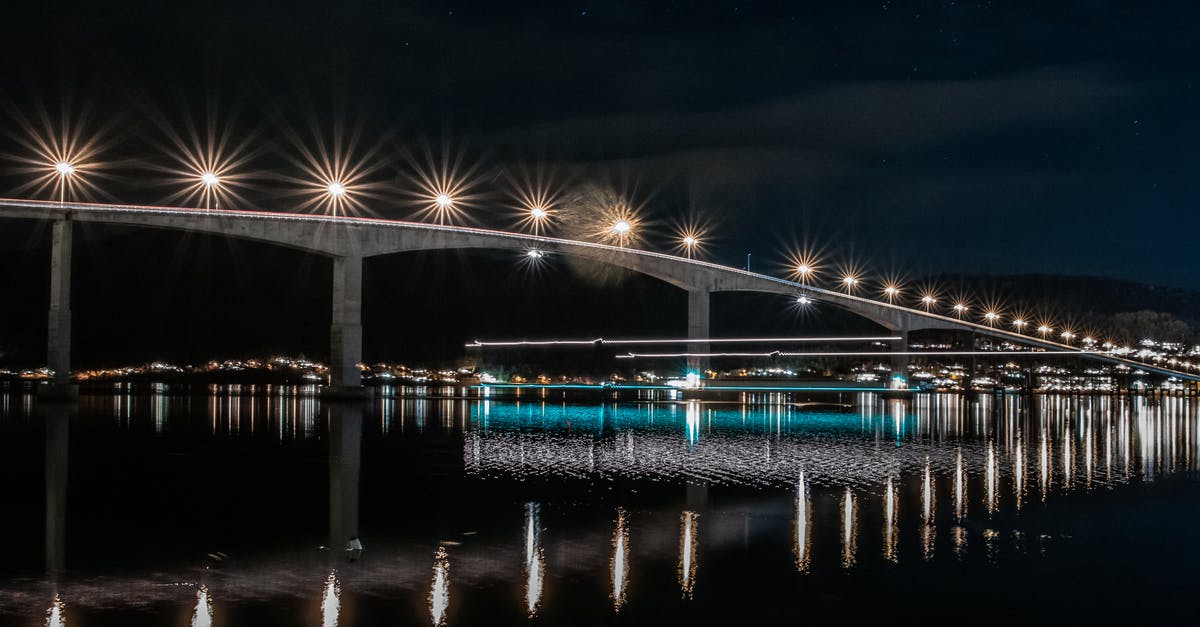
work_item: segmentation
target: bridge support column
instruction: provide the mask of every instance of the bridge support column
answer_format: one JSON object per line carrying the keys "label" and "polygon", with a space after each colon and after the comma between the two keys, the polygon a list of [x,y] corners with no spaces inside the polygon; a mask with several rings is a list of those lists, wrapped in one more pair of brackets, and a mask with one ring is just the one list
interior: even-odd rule
{"label": "bridge support column", "polygon": [[[900,354],[891,357],[890,360],[891,371],[892,375],[901,374],[907,381],[908,375],[908,368],[910,360],[908,355]],[[907,329],[901,329],[894,332],[900,339],[891,341],[891,351],[897,353],[907,353],[909,350],[909,344],[908,337],[909,333]]]}
{"label": "bridge support column", "polygon": [[361,373],[359,366],[362,356],[361,300],[362,256],[338,256],[333,259],[332,317],[331,332],[330,395],[353,394],[361,390]]}
{"label": "bridge support column", "polygon": [[50,267],[50,293],[48,317],[47,366],[54,371],[52,386],[43,392],[43,396],[56,397],[72,397],[75,391],[70,385],[71,323],[70,295],[71,291],[71,265],[73,222],[68,217],[53,222]]}
{"label": "bridge support column", "polygon": [[[709,353],[710,321],[710,292],[706,289],[688,289],[688,353]],[[687,361],[687,368],[689,372],[701,372],[708,369],[710,365],[710,359],[706,357],[696,357],[688,356]]]}

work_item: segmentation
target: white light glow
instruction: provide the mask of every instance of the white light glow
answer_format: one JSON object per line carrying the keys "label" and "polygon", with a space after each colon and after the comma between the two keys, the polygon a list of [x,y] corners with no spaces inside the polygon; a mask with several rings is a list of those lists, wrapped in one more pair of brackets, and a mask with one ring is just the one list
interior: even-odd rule
{"label": "white light glow", "polygon": [[327,191],[330,196],[337,198],[343,196],[347,191],[345,185],[339,182],[333,181],[327,187]]}

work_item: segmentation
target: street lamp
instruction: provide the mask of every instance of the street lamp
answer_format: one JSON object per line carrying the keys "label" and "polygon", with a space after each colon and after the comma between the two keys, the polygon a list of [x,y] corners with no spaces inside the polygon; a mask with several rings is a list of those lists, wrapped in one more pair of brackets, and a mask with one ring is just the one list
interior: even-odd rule
{"label": "street lamp", "polygon": [[211,171],[205,171],[200,176],[200,180],[204,187],[203,193],[205,200],[206,209],[211,209],[211,201],[215,188],[220,185],[220,180],[217,174]]}
{"label": "street lamp", "polygon": [[76,170],[73,164],[66,160],[61,160],[54,164],[54,167],[59,176],[60,198],[60,204],[65,204],[65,190],[67,178],[75,174]]}

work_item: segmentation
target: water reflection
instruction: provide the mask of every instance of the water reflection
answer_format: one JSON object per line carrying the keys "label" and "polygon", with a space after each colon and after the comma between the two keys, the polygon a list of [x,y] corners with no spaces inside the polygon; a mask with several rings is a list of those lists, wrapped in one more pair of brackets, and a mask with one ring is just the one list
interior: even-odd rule
{"label": "water reflection", "polygon": [[842,567],[848,569],[854,567],[856,556],[857,529],[856,516],[856,505],[855,498],[850,488],[846,487],[841,503],[842,523],[841,545],[842,549]]}
{"label": "water reflection", "polygon": [[699,542],[698,533],[698,513],[690,511],[684,511],[681,516],[681,520],[678,573],[679,584],[684,598],[691,598],[694,591],[697,563]]}
{"label": "water reflection", "polygon": [[55,581],[64,573],[66,564],[66,519],[68,487],[70,424],[70,411],[66,406],[56,404],[47,406],[43,414],[45,437],[44,470],[45,492],[45,533],[44,538],[45,572],[50,580]]}
{"label": "water reflection", "polygon": [[429,598],[429,606],[431,622],[435,626],[445,625],[449,601],[449,571],[450,567],[447,552],[444,547],[439,546],[434,555],[433,574],[430,587]]}
{"label": "water reflection", "polygon": [[362,553],[362,543],[359,537],[358,521],[359,509],[359,479],[361,463],[362,407],[352,403],[336,403],[330,405],[327,411],[329,442],[328,464],[329,484],[329,551],[331,559],[337,559],[340,551],[346,560],[356,560]]}
{"label": "water reflection", "polygon": [[[721,594],[722,573],[713,568],[733,548],[751,553],[768,544],[776,555],[790,539],[796,570],[803,573],[856,569],[865,574],[886,561],[895,573],[916,567],[931,571],[956,559],[1002,566],[1072,545],[1054,532],[1021,528],[1058,505],[1088,497],[1086,488],[1110,495],[1123,484],[1143,485],[1198,466],[1197,416],[1190,400],[1012,398],[976,403],[938,396],[919,396],[910,403],[868,398],[874,410],[845,411],[781,405],[762,407],[695,402],[582,405],[549,402],[425,401],[425,409],[399,398],[359,406],[317,404],[313,441],[290,443],[309,461],[328,453],[329,491],[317,480],[314,501],[303,505],[315,520],[311,538],[324,535],[323,502],[328,497],[330,554],[340,562],[344,545],[359,535],[359,475],[392,461],[398,440],[433,434],[419,449],[464,491],[513,490],[511,502],[526,503],[519,534],[509,517],[502,553],[465,534],[455,556],[456,617],[468,615],[476,591],[504,580],[510,611],[541,619],[547,612],[546,554],[571,556],[549,564],[556,577],[589,577],[608,587],[614,612],[656,602],[651,591],[694,599],[694,608]],[[307,612],[314,613],[311,584],[328,575],[321,603],[323,625],[338,624],[341,586],[376,599],[410,595],[421,621],[428,589],[428,618],[435,626],[447,622],[449,603],[449,540],[437,550],[430,579],[428,542],[382,538],[372,540],[372,557],[332,572],[325,553],[312,550]],[[64,551],[72,413],[49,407],[27,426],[45,463],[45,569],[48,581],[71,566]],[[244,394],[238,400],[198,398],[195,425],[207,443],[244,436],[277,448],[274,413],[262,411],[296,399]],[[115,399],[85,402],[121,403],[120,422],[103,413],[104,430],[138,430],[156,445],[185,432],[186,398],[130,395],[123,390]],[[43,601],[57,591],[73,605],[116,603],[69,579],[60,588],[47,585],[23,602],[0,586],[0,619],[19,604],[26,623],[64,614],[58,598],[48,611]],[[666,505],[638,495],[637,547],[630,545],[629,512],[618,508],[615,523],[607,516],[622,499],[621,483],[665,485]],[[565,484],[604,507],[599,519],[571,511],[560,528],[552,495]],[[193,626],[212,626],[213,602],[206,587],[194,596],[168,598],[180,622],[190,613]],[[222,600],[222,615],[256,592],[207,578]],[[695,596],[701,543],[706,556],[706,587]],[[543,538],[543,519],[553,512],[552,533]],[[640,578],[631,583],[630,564],[638,559]],[[222,417],[213,436],[208,410]],[[687,485],[687,503],[680,508],[678,486]],[[281,423],[294,421],[296,409],[285,409]],[[174,451],[182,440],[175,439],[156,451]],[[374,522],[380,505],[364,503]],[[238,564],[221,573],[236,581]],[[72,526],[72,548],[83,526]],[[560,591],[551,584],[549,598],[560,599]],[[475,529],[475,520],[451,531]],[[31,568],[38,571],[36,543]],[[918,552],[931,564],[916,564]],[[1038,493],[1048,506],[1035,506]]]}
{"label": "water reflection", "polygon": [[535,616],[540,605],[542,596],[545,566],[544,550],[541,545],[540,534],[540,520],[538,503],[527,503],[525,517],[525,546],[524,567],[526,575],[525,588],[526,613],[531,617]]}
{"label": "water reflection", "polygon": [[898,532],[897,525],[897,502],[898,498],[892,478],[888,477],[884,493],[884,543],[883,554],[885,559],[894,563],[898,562],[898,557],[896,545],[896,540]]}
{"label": "water reflection", "polygon": [[967,477],[964,469],[962,451],[960,449],[956,451],[956,461],[954,475],[954,489],[955,497],[954,501],[955,515],[957,521],[964,519],[967,514]]}
{"label": "water reflection", "polygon": [[47,617],[46,622],[47,627],[66,627],[65,614],[65,606],[57,594],[55,596],[51,606],[46,612]]}
{"label": "water reflection", "polygon": [[321,604],[322,624],[323,627],[337,627],[340,610],[340,597],[341,589],[340,584],[334,572],[330,572],[326,580]]}
{"label": "water reflection", "polygon": [[802,573],[807,571],[809,567],[811,550],[811,538],[809,532],[811,521],[811,504],[803,470],[801,471],[795,490],[795,507],[793,545],[793,551],[797,570]]}
{"label": "water reflection", "polygon": [[628,530],[626,526],[626,512],[622,509],[618,509],[616,524],[612,539],[612,556],[610,561],[611,583],[611,590],[610,594],[614,610],[619,612],[625,603],[628,584],[630,550],[629,545]]}
{"label": "water reflection", "polygon": [[201,585],[197,592],[197,602],[193,614],[191,622],[191,627],[212,627],[213,610],[207,587]]}

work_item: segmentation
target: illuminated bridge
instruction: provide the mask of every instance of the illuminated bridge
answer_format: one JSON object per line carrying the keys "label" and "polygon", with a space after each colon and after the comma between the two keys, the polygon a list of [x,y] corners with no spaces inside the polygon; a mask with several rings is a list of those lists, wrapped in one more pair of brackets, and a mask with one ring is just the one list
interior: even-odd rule
{"label": "illuminated bridge", "polygon": [[273,244],[328,256],[333,259],[333,277],[330,382],[332,390],[359,388],[362,347],[361,304],[362,259],[409,251],[460,249],[499,249],[546,255],[564,255],[606,263],[659,279],[688,292],[688,358],[690,368],[704,367],[710,336],[709,306],[711,293],[736,291],[772,293],[831,304],[876,323],[891,332],[897,364],[903,364],[909,332],[928,329],[968,331],[1049,351],[1074,353],[1090,359],[1199,382],[1200,374],[1145,363],[1108,352],[1082,350],[1077,346],[994,326],[996,319],[982,323],[833,290],[681,256],[606,244],[494,230],[383,219],[255,211],[218,210],[0,199],[0,218],[53,221],[49,314],[48,365],[55,373],[55,384],[69,384],[71,335],[70,288],[72,224],[85,222],[204,233]]}

